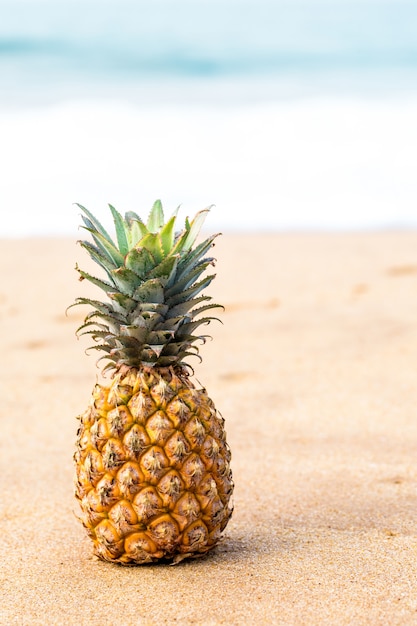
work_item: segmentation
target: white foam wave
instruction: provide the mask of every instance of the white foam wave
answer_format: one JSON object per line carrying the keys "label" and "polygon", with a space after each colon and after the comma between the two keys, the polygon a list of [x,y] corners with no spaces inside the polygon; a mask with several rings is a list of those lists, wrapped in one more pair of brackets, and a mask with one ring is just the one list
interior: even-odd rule
{"label": "white foam wave", "polygon": [[368,100],[333,97],[229,107],[179,106],[139,107],[123,103],[71,102],[36,109],[0,111],[0,135],[2,139],[0,154],[0,236],[7,237],[39,235],[75,235],[79,221],[78,210],[72,203],[80,201],[108,223],[106,203],[111,202],[122,212],[133,210],[146,214],[155,198],[161,198],[168,213],[181,203],[187,215],[213,202],[216,206],[210,217],[210,229],[357,229],[417,225],[417,178],[415,174],[415,157],[417,142],[416,98]]}

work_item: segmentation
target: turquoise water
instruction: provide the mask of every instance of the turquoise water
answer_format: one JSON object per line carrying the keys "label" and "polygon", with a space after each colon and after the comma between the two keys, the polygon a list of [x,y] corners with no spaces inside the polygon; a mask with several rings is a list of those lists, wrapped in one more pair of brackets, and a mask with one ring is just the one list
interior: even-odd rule
{"label": "turquoise water", "polygon": [[78,89],[78,94],[105,94],[120,89],[131,95],[145,84],[147,96],[151,95],[153,85],[156,97],[161,82],[171,91],[176,84],[185,89],[192,85],[195,92],[207,85],[217,97],[232,97],[234,85],[239,97],[253,98],[255,88],[259,99],[316,93],[320,91],[377,92],[393,89],[409,90],[417,89],[417,2],[401,0],[128,0],[108,1],[84,0],[0,0],[0,94],[4,102],[15,99],[26,100],[41,94],[45,98],[54,94],[64,97]]}

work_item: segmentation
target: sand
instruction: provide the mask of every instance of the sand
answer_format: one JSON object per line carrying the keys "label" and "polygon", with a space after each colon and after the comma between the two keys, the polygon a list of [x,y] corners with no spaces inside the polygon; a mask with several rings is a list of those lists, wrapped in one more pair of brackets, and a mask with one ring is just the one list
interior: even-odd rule
{"label": "sand", "polygon": [[385,232],[362,234],[224,235],[216,246],[218,276],[209,293],[225,306],[224,325],[212,324],[213,341],[202,347],[203,364],[196,363],[196,376],[205,386],[226,420],[235,480],[235,511],[222,544],[205,558],[174,566],[159,565],[125,568],[93,559],[90,544],[74,513],[72,456],[77,424],[75,417],[85,408],[97,373],[94,357],[83,354],[88,343],[74,338],[82,310],[64,311],[77,295],[87,295],[89,285],[79,283],[73,266],[85,256],[72,240],[1,241],[0,315],[2,334],[0,472],[1,487],[0,538],[0,624],[79,625],[282,625],[389,626],[417,624],[417,232]]}

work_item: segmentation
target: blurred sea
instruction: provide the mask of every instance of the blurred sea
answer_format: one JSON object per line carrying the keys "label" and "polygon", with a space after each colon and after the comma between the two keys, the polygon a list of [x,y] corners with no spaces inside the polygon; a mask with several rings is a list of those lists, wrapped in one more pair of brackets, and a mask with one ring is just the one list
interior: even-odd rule
{"label": "blurred sea", "polygon": [[0,0],[0,236],[75,234],[80,217],[72,202],[81,202],[107,221],[107,201],[122,211],[133,210],[146,214],[155,199],[160,196],[168,213],[181,203],[187,215],[214,202],[209,227],[233,230],[282,230],[398,228],[417,226],[417,178],[415,170],[417,141],[417,3],[413,0],[151,0]]}

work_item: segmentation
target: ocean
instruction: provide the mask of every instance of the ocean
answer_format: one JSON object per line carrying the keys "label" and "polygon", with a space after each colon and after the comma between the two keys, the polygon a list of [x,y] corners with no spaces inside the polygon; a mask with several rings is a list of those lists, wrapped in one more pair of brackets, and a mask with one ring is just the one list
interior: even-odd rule
{"label": "ocean", "polygon": [[168,214],[180,204],[185,216],[213,203],[208,227],[230,231],[354,230],[417,227],[417,3],[413,0],[151,0],[0,0],[0,237],[76,235],[80,215],[74,203],[79,201],[108,223],[107,202],[124,212],[133,209],[145,217],[155,199],[160,197]]}

